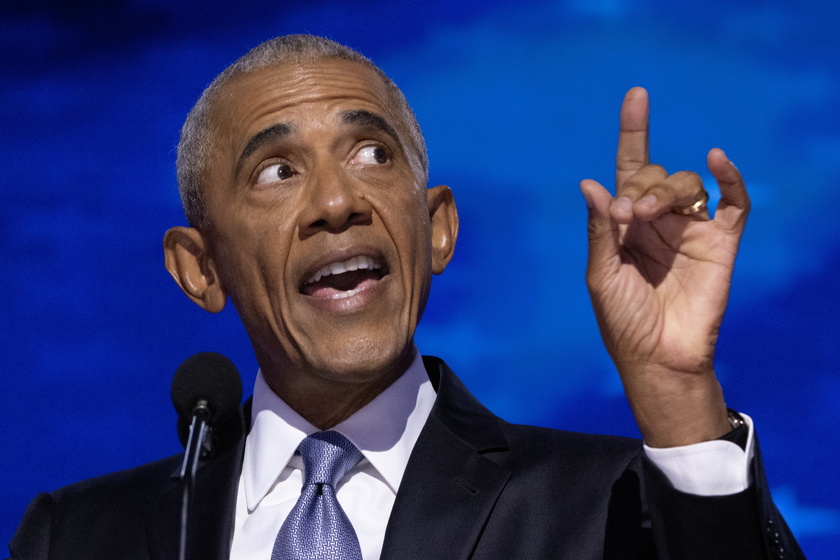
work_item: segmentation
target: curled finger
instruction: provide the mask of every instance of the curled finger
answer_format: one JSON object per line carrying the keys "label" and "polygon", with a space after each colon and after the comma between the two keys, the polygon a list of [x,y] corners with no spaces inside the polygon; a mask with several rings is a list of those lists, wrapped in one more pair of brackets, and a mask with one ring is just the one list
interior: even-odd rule
{"label": "curled finger", "polygon": [[633,204],[633,214],[643,220],[651,220],[666,213],[673,213],[705,219],[709,218],[708,209],[706,205],[708,194],[704,188],[702,180],[698,174],[690,171],[681,171],[668,176],[663,180],[649,186]]}

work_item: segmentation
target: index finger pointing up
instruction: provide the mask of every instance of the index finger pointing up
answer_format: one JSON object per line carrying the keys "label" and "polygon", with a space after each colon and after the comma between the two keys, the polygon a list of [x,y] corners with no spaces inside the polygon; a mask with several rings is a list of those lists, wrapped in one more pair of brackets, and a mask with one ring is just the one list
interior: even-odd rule
{"label": "index finger pointing up", "polygon": [[616,188],[618,193],[624,183],[628,179],[640,169],[649,163],[649,102],[647,90],[640,87],[634,87],[626,93],[620,112],[620,127],[616,160]]}

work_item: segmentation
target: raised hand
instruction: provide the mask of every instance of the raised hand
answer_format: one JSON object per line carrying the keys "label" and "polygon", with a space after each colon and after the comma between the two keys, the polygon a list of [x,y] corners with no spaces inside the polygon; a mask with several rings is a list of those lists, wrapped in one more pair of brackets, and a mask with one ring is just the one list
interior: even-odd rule
{"label": "raised hand", "polygon": [[620,373],[627,396],[645,441],[656,448],[694,443],[718,438],[730,429],[722,393],[715,376],[713,364],[719,327],[726,307],[734,261],[749,209],[749,200],[741,175],[722,150],[712,149],[707,156],[708,167],[720,186],[721,198],[712,220],[703,203],[707,194],[697,173],[683,171],[668,175],[663,167],[649,163],[649,107],[647,91],[636,87],[628,92],[622,104],[616,166],[616,197],[595,181],[585,179],[580,186],[589,207],[589,257],[587,281],[604,342]]}

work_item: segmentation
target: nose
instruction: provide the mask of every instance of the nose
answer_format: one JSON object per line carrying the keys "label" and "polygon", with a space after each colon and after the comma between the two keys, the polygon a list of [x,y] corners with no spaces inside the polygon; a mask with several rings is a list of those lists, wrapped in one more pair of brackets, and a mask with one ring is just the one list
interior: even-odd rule
{"label": "nose", "polygon": [[332,163],[320,166],[317,173],[311,174],[309,182],[306,186],[305,207],[299,218],[299,230],[301,235],[307,237],[322,231],[337,233],[345,230],[351,226],[370,222],[372,210],[368,202],[364,199],[360,183],[347,174],[340,164]]}

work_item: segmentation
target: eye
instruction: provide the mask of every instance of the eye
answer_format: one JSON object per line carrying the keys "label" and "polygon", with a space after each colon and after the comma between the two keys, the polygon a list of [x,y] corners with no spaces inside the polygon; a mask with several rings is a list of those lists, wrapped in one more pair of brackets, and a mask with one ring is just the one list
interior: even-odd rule
{"label": "eye", "polygon": [[281,163],[277,163],[267,167],[260,172],[255,183],[260,184],[282,181],[288,179],[295,175],[294,170],[287,164]]}
{"label": "eye", "polygon": [[354,156],[351,161],[354,163],[365,165],[380,165],[386,163],[390,160],[390,154],[387,149],[381,146],[372,145],[361,148]]}

